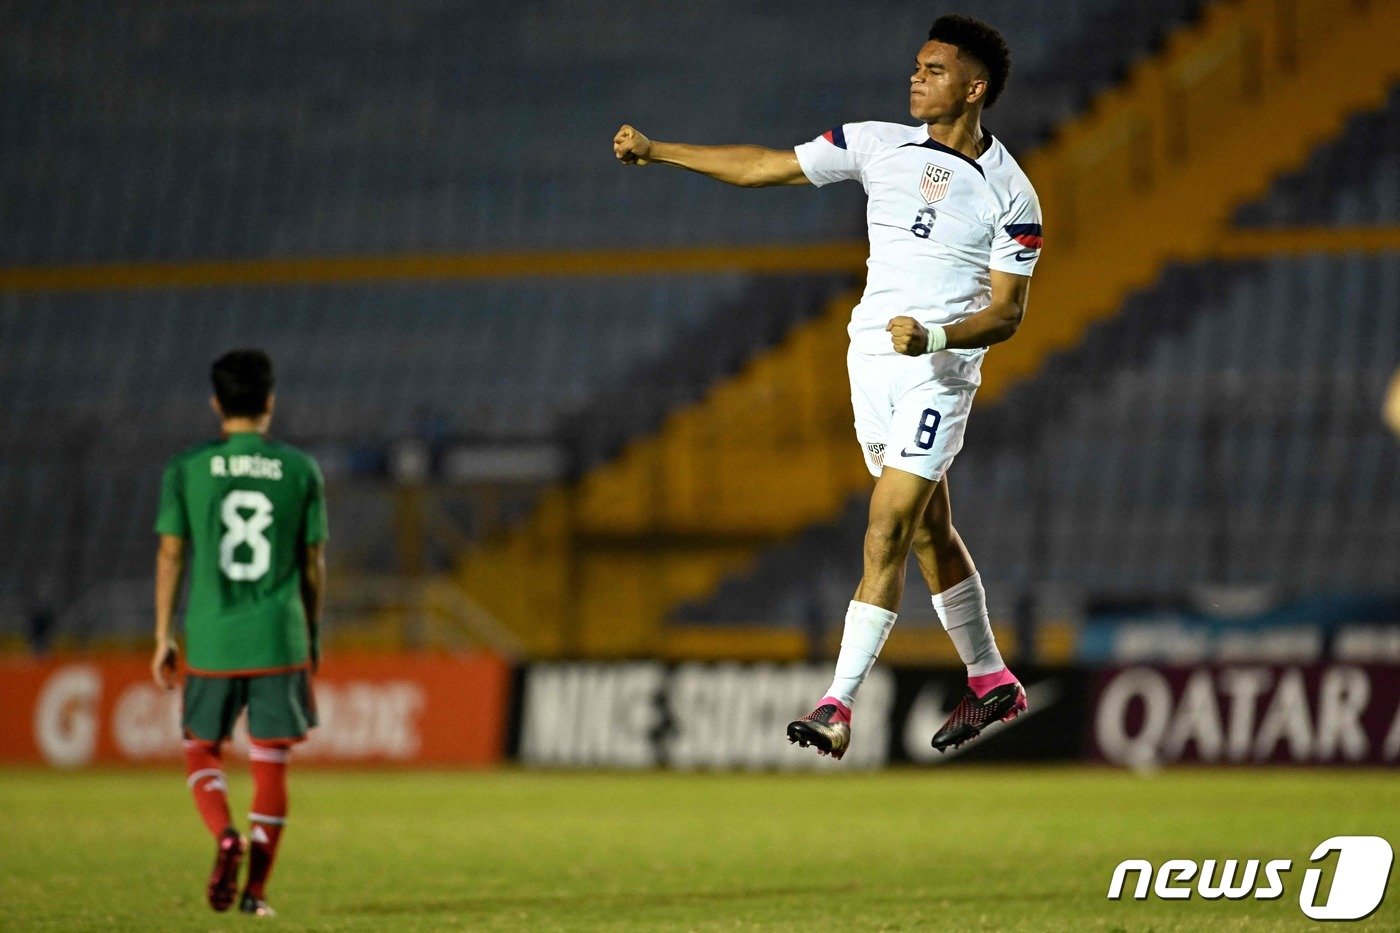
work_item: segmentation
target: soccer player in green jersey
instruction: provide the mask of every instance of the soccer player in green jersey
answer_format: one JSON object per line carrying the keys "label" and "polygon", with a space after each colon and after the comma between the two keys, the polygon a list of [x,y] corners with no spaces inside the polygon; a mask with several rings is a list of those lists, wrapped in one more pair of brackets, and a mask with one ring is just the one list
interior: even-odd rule
{"label": "soccer player in green jersey", "polygon": [[[174,689],[178,650],[170,632],[182,574],[188,569],[191,584],[184,618],[187,656],[182,721],[188,782],[201,816],[219,846],[206,894],[214,910],[228,910],[234,900],[245,849],[249,850],[249,873],[238,907],[245,914],[272,915],[264,896],[287,811],[286,769],[291,749],[317,722],[309,677],[319,662],[318,624],[324,589],[324,546],[327,530],[323,477],[311,456],[267,438],[274,405],[272,362],[262,350],[234,350],[220,357],[212,366],[213,406],[222,423],[222,437],[177,454],[164,469],[156,531],[160,538],[157,557],[154,679],[164,689]],[[220,750],[245,706],[251,742],[249,756],[254,785],[249,843],[232,826]]]}

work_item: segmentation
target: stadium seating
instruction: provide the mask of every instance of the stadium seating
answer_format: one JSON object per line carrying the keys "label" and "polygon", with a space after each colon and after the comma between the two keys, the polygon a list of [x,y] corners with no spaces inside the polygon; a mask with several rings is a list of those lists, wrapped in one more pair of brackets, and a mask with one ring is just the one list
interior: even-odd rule
{"label": "stadium seating", "polygon": [[1303,168],[1276,181],[1267,198],[1247,204],[1237,212],[1236,222],[1247,227],[1357,225],[1400,225],[1400,87],[1392,92],[1385,108],[1356,115],[1338,138],[1315,150]]}
{"label": "stadium seating", "polygon": [[[956,521],[1007,615],[1015,594],[1046,583],[1102,595],[1171,597],[1202,583],[1273,585],[1298,592],[1394,587],[1400,537],[1400,450],[1378,419],[1383,388],[1400,360],[1400,322],[1386,310],[1400,304],[1400,257],[1392,256],[1312,256],[1177,267],[1002,403],[973,416],[967,446],[950,475]],[[806,532],[793,544],[766,553],[750,571],[727,582],[713,599],[679,610],[677,621],[801,625],[814,613],[839,620],[859,570],[855,563],[864,529],[864,502],[857,500],[836,523]],[[910,620],[932,621],[925,588],[914,581],[902,609]]]}
{"label": "stadium seating", "polygon": [[[659,8],[639,8],[621,25],[597,2],[543,7],[419,3],[389,16],[336,17],[313,5],[252,8],[230,3],[151,8],[129,3],[78,17],[72,4],[10,7],[3,16],[19,54],[6,57],[0,169],[0,263],[17,264],[390,252],[796,240],[805,243],[859,232],[859,191],[737,193],[684,173],[620,172],[606,151],[606,136],[624,116],[655,132],[713,142],[742,138],[756,125],[782,146],[853,113],[901,120],[904,55],[890,52],[928,16],[903,5],[821,4],[796,44],[790,18],[754,16],[737,40],[723,13],[666,13],[688,44],[629,63],[622,57],[663,22]],[[649,277],[641,290],[604,276],[527,284],[248,286],[132,292],[7,294],[0,298],[0,385],[15,402],[0,419],[11,430],[0,488],[77,496],[88,556],[64,572],[89,581],[144,574],[147,514],[128,505],[152,500],[154,468],[203,415],[203,360],[231,342],[261,342],[302,368],[285,374],[281,430],[311,442],[424,434],[513,442],[567,436],[580,452],[579,467],[604,459],[812,312],[832,280],[751,282],[737,276]],[[1028,147],[1117,76],[1197,4],[1095,0],[1032,7],[999,0],[978,12],[1004,25],[1017,51],[1017,82],[988,125],[1016,148]],[[6,514],[6,594],[42,587],[65,543],[32,535],[38,515]],[[770,76],[746,63],[799,43],[804,49]],[[734,100],[732,107],[701,106],[680,125],[676,97]],[[95,427],[127,418],[144,426],[141,444]],[[337,512],[352,527],[368,527],[373,517],[348,504]],[[597,156],[578,154],[601,132]],[[1384,164],[1365,183],[1383,189]],[[74,459],[106,466],[84,474]],[[716,47],[732,60],[716,68]]]}
{"label": "stadium seating", "polygon": [[[805,319],[833,286],[832,276],[761,277],[710,274],[584,278],[561,285],[550,281],[423,285],[237,287],[145,292],[0,293],[0,461],[0,500],[17,504],[0,512],[0,607],[27,603],[37,593],[57,593],[73,578],[103,585],[148,573],[150,528],[163,458],[211,431],[206,368],[215,355],[232,346],[262,345],[280,362],[277,434],[314,448],[332,477],[384,473],[386,445],[411,437],[431,444],[542,445],[558,449],[565,469],[609,456],[629,435],[655,424],[668,409],[696,397],[716,375],[736,369],[754,346],[777,339],[795,320]],[[371,490],[335,503],[339,560],[367,569],[386,569],[392,561],[385,541],[392,524],[381,495]],[[530,501],[528,488],[491,498],[492,507],[518,510]],[[457,517],[470,534],[478,518],[469,511]],[[56,507],[64,517],[54,529],[42,519]],[[0,610],[6,625],[15,625],[21,610]]]}
{"label": "stadium seating", "polygon": [[[402,4],[388,17],[378,5],[113,4],[98,10],[75,2],[11,5],[0,14],[10,52],[0,62],[6,92],[0,105],[0,266],[191,259],[818,240],[860,235],[860,191],[738,193],[685,173],[622,172],[612,162],[606,139],[623,118],[662,136],[791,145],[844,118],[903,119],[904,68],[930,13],[889,1],[858,7],[826,0],[793,16],[757,13],[734,0],[695,11],[638,5],[621,24],[613,4],[436,3]],[[0,625],[7,631],[29,606],[146,575],[149,514],[159,461],[200,429],[206,359],[231,343],[263,343],[284,361],[279,431],[356,467],[380,463],[344,450],[346,440],[379,443],[409,433],[504,442],[566,437],[584,466],[605,458],[808,315],[833,288],[829,276],[751,280],[731,276],[603,277],[530,283],[232,286],[144,291],[7,292],[0,296],[0,387],[7,395],[0,493],[23,506],[0,513]],[[991,127],[1016,149],[1039,141],[1198,6],[1194,0],[1073,0],[1054,9],[996,0],[978,12],[1004,28],[1016,50],[1016,80]],[[339,529],[385,525],[382,505],[357,497],[336,508]],[[34,533],[57,499],[71,504],[65,532]],[[98,630],[123,628],[104,607],[82,622]],[[753,69],[749,62],[776,56],[782,69]]]}
{"label": "stadium seating", "polygon": [[[1101,96],[1086,115],[1064,126],[1055,141],[1023,159],[1047,207],[1047,242],[1058,245],[1036,277],[1034,311],[1011,344],[998,348],[983,371],[982,409],[1040,370],[1050,356],[1083,341],[1094,322],[1110,320],[1134,292],[1149,287],[1173,259],[1250,258],[1300,246],[1295,238],[1232,233],[1229,219],[1240,204],[1259,196],[1276,177],[1302,164],[1311,150],[1340,132],[1349,114],[1383,105],[1393,81],[1384,39],[1399,22],[1400,8],[1326,0],[1283,6],[1264,0],[1212,5],[1198,26],[1175,33],[1161,53],[1135,67],[1127,83]],[[572,632],[575,644],[600,653],[647,650],[703,633],[657,628],[678,602],[705,597],[724,577],[757,557],[763,546],[837,514],[846,498],[868,487],[868,478],[850,453],[849,409],[840,372],[830,369],[842,346],[839,334],[858,292],[835,296],[825,312],[752,361],[736,379],[724,383],[569,490],[555,490],[519,532],[466,553],[459,580],[543,652],[560,650],[559,636]],[[1394,237],[1323,235],[1314,250],[1383,249]],[[714,626],[712,657],[731,655],[737,630],[719,632]],[[526,590],[503,584],[528,566],[535,585]]]}
{"label": "stadium seating", "polygon": [[[952,475],[958,524],[1008,615],[1017,594],[1039,584],[1058,584],[1093,593],[1171,596],[1201,582],[1280,584],[1300,590],[1393,587],[1400,529],[1397,495],[1400,457],[1378,418],[1382,389],[1400,360],[1400,330],[1388,309],[1400,304],[1400,259],[1389,253],[1377,257],[1314,255],[1175,267],[1033,380],[975,418],[967,447]],[[1235,218],[1248,226],[1384,225],[1399,221],[1400,93],[1397,89],[1382,109],[1355,115],[1342,135],[1315,150],[1304,168],[1277,180],[1267,197],[1240,207]],[[850,565],[864,530],[864,503],[858,499],[836,522],[812,529],[789,547],[770,550],[747,572],[728,581],[713,598],[678,609],[676,621],[805,624],[813,613],[838,619],[856,570]],[[917,582],[902,607],[910,620],[933,619]],[[1366,160],[1340,157],[1361,150]]]}
{"label": "stadium seating", "polygon": [[232,345],[262,345],[283,362],[284,430],[303,438],[388,437],[414,432],[425,418],[440,422],[436,430],[460,437],[537,440],[551,437],[601,389],[619,384],[639,361],[656,359],[743,293],[748,283],[736,275],[586,278],[568,283],[487,281],[473,284],[263,287],[0,296],[0,342],[5,362],[0,381],[12,403],[2,418],[14,418],[34,409],[155,418],[172,429],[203,411],[209,359]]}
{"label": "stadium seating", "polygon": [[[1300,590],[1393,587],[1400,558],[1400,456],[1377,416],[1385,383],[1400,361],[1400,330],[1390,309],[1400,305],[1400,258],[1313,255],[1172,267],[1153,287],[1133,296],[1118,316],[1094,329],[1079,347],[1050,361],[1040,376],[973,420],[968,444],[951,477],[958,523],[1007,615],[1017,594],[1039,584],[1064,584],[1085,592],[1169,596],[1202,582],[1276,582]],[[1240,207],[1236,222],[1248,226],[1393,225],[1400,221],[1400,87],[1381,109],[1353,116],[1342,135],[1317,148],[1303,168],[1276,181],[1268,196]],[[676,621],[805,625],[813,613],[837,619],[847,599],[864,525],[864,503],[858,499],[835,522],[812,529],[790,546],[768,551],[749,571],[726,582],[714,598],[678,609]],[[903,609],[910,620],[932,620],[920,583],[912,585]]]}
{"label": "stadium seating", "polygon": [[[235,345],[262,345],[281,363],[278,434],[350,457],[337,472],[356,471],[353,445],[377,445],[403,437],[511,443],[542,442],[569,435],[571,420],[591,417],[600,395],[617,399],[626,387],[659,400],[666,396],[632,383],[639,363],[659,358],[754,286],[737,276],[581,279],[568,295],[554,283],[217,289],[24,295],[0,293],[0,392],[8,402],[0,411],[0,497],[18,507],[0,510],[0,561],[11,571],[0,576],[0,596],[26,586],[64,562],[55,559],[71,529],[36,536],[40,516],[61,502],[82,512],[83,539],[109,556],[83,565],[83,572],[114,577],[144,572],[159,466],[167,455],[209,433],[207,366],[219,352]],[[807,312],[801,290],[786,290],[787,301],[770,301],[768,327]],[[706,343],[690,340],[696,364],[710,361]],[[355,525],[353,501],[336,516]]]}
{"label": "stadium seating", "polygon": [[[0,70],[6,93],[0,109],[0,263],[23,263],[627,245],[800,241],[860,234],[860,192],[851,186],[820,194],[728,191],[701,177],[616,171],[608,140],[623,119],[663,138],[792,146],[845,119],[905,119],[904,90],[909,64],[933,10],[892,0],[858,4],[818,0],[795,10],[761,12],[737,0],[684,8],[671,4],[631,4],[625,12],[605,0],[535,4],[425,0],[385,7],[367,0],[335,4],[110,4],[99,10],[71,2],[12,5],[1,15],[9,47]],[[1065,0],[1054,5],[988,0],[976,12],[1005,30],[1016,54],[1016,79],[990,125],[1017,150],[1029,147],[1078,110],[1198,5],[1197,0]]]}

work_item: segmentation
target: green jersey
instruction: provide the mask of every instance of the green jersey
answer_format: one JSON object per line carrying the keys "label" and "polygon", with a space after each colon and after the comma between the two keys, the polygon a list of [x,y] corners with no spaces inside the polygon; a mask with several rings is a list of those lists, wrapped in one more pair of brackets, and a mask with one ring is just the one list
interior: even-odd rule
{"label": "green jersey", "polygon": [[309,641],[301,591],[304,547],[326,540],[327,528],[323,478],[314,460],[296,449],[248,431],[194,447],[175,456],[164,470],[156,533],[186,538],[191,552],[187,564],[190,582],[185,618],[187,662],[192,672],[222,674],[287,670],[308,663]]}

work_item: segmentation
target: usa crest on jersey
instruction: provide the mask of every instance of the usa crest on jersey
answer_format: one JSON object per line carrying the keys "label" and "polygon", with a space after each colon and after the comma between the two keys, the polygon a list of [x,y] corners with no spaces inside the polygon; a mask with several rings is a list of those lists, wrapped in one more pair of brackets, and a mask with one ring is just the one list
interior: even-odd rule
{"label": "usa crest on jersey", "polygon": [[934,203],[944,198],[948,191],[953,174],[952,170],[928,162],[920,180],[920,191],[927,203]]}

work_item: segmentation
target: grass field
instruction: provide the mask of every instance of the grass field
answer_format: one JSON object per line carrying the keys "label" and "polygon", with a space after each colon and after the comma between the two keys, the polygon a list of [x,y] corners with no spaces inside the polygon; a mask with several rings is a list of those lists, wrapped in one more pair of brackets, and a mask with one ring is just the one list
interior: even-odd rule
{"label": "grass field", "polygon": [[[79,774],[0,769],[0,929],[229,929],[259,923],[290,929],[343,930],[466,929],[839,929],[1082,930],[1295,929],[1308,925],[1296,906],[1303,864],[1317,842],[1336,834],[1378,834],[1400,842],[1400,781],[1388,772],[1170,771],[1146,777],[1108,770],[965,768],[832,776],[489,773],[293,773],[293,813],[268,898],[282,914],[273,922],[212,913],[203,901],[203,882],[213,851],[175,770]],[[1108,902],[1105,895],[1113,865],[1125,858],[1293,858],[1286,895],[1277,901]],[[1400,929],[1400,895],[1393,895],[1361,929]],[[232,793],[237,809],[246,809],[249,782],[233,768]]]}

